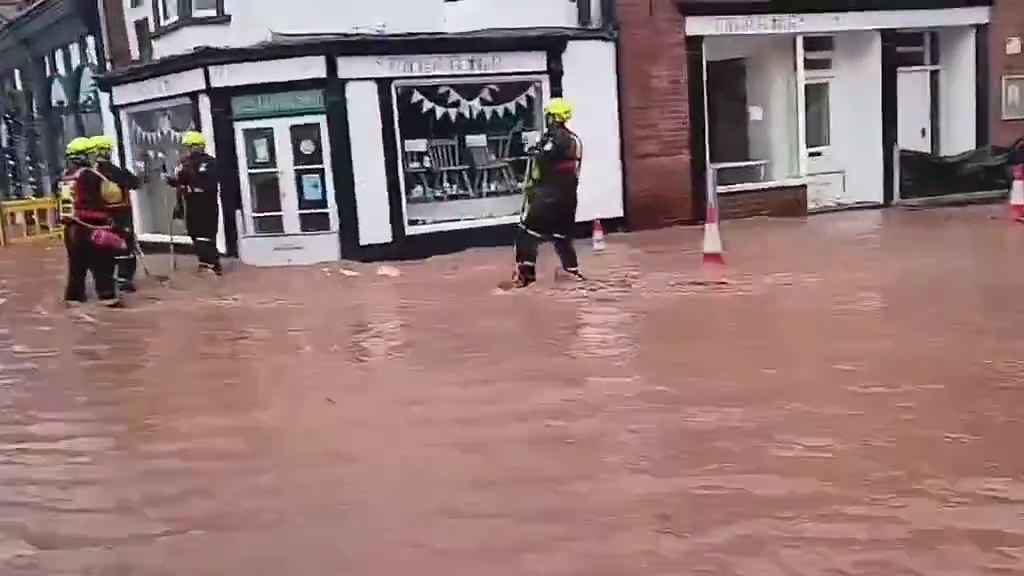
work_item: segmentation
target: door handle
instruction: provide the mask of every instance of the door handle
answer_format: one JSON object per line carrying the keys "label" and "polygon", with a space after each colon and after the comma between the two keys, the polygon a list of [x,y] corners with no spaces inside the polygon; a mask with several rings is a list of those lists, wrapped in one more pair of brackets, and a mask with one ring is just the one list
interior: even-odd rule
{"label": "door handle", "polygon": [[927,129],[925,128],[921,128],[920,133],[921,138],[925,138],[927,134]]}

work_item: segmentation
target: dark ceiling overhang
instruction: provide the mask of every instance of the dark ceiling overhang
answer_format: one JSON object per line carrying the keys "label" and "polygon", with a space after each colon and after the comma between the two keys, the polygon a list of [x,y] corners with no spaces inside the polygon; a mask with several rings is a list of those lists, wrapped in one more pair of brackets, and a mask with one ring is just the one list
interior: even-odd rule
{"label": "dark ceiling overhang", "polygon": [[743,0],[676,0],[677,5],[684,15],[723,15],[789,13],[814,13],[860,11],[942,9],[987,6],[992,6],[992,0]]}

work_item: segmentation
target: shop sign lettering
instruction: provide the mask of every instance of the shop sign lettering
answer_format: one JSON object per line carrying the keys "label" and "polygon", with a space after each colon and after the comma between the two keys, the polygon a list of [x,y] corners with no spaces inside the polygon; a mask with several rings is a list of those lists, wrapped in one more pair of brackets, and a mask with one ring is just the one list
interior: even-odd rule
{"label": "shop sign lettering", "polygon": [[538,72],[547,70],[547,61],[545,52],[494,52],[488,53],[432,54],[374,56],[341,56],[338,61],[339,76],[352,78],[402,78],[436,76],[461,76],[503,73]]}
{"label": "shop sign lettering", "polygon": [[455,74],[468,74],[489,73],[499,71],[502,65],[502,57],[498,55],[481,55],[457,56],[409,57],[397,57],[378,60],[379,64],[386,69],[390,75],[399,76],[412,76],[440,74],[444,75]]}
{"label": "shop sign lettering", "polygon": [[791,33],[801,31],[804,27],[804,16],[793,14],[738,16],[717,18],[715,22],[717,34],[746,34],[769,33]]}
{"label": "shop sign lettering", "polygon": [[232,109],[235,118],[262,118],[286,115],[317,113],[324,112],[324,101],[322,91],[317,90],[288,92],[239,96],[232,99]]}

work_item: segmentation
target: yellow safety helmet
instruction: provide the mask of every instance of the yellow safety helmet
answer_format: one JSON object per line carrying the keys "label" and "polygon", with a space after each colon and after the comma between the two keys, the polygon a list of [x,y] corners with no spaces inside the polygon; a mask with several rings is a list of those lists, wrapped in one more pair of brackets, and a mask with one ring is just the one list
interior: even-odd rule
{"label": "yellow safety helmet", "polygon": [[206,144],[206,139],[200,132],[192,131],[188,131],[183,136],[182,141],[182,145],[191,148],[205,148]]}
{"label": "yellow safety helmet", "polygon": [[88,138],[78,137],[69,142],[66,147],[65,154],[68,158],[81,157],[88,155],[94,149],[92,141]]}
{"label": "yellow safety helmet", "polygon": [[92,146],[93,150],[100,151],[109,151],[113,149],[115,145],[114,139],[112,137],[104,135],[91,137],[89,140]]}
{"label": "yellow safety helmet", "polygon": [[562,98],[555,98],[550,101],[545,109],[545,115],[554,119],[555,121],[563,123],[567,122],[573,117],[573,107],[568,101]]}

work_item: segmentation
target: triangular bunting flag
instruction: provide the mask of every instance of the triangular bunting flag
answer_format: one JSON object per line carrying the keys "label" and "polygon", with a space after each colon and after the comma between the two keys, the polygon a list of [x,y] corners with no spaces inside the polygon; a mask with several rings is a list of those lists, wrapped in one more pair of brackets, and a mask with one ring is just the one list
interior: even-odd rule
{"label": "triangular bunting flag", "polygon": [[410,100],[414,104],[425,100],[424,96],[417,90],[413,90]]}
{"label": "triangular bunting flag", "polygon": [[446,111],[447,110],[443,107],[439,106],[435,106],[434,111],[435,117],[439,120],[445,115]]}
{"label": "triangular bunting flag", "polygon": [[454,108],[448,108],[447,111],[449,117],[452,122],[454,122],[458,114],[458,110]]}
{"label": "triangular bunting flag", "polygon": [[447,103],[452,104],[460,101],[461,99],[460,95],[453,90],[449,92]]}
{"label": "triangular bunting flag", "polygon": [[488,121],[491,119],[494,114],[494,109],[491,107],[483,107],[483,112],[485,116]]}

